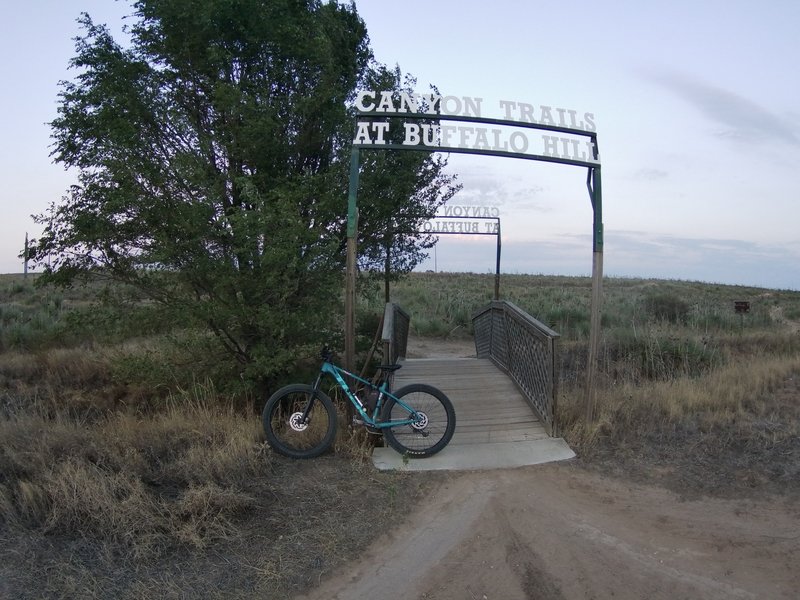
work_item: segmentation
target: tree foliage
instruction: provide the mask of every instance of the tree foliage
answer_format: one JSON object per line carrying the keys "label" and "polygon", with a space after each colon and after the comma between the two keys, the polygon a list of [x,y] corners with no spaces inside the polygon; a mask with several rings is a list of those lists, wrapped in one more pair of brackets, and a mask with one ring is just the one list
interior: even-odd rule
{"label": "tree foliage", "polygon": [[[130,43],[124,46],[86,14],[79,19],[85,34],[76,40],[75,79],[62,83],[58,116],[52,124],[55,161],[78,172],[78,184],[47,213],[35,217],[46,228],[31,252],[50,280],[66,284],[95,272],[133,285],[151,298],[209,327],[252,376],[269,378],[287,367],[303,343],[316,345],[325,332],[337,327],[344,260],[348,165],[353,126],[351,103],[357,90],[376,83],[400,86],[400,74],[373,63],[366,28],[353,5],[307,0],[139,0],[133,3],[135,22],[129,29]],[[407,237],[396,237],[395,265],[403,271],[414,267],[432,240],[414,238],[410,232],[454,191],[451,177],[443,173],[444,161],[428,154],[405,152],[370,158],[364,162],[360,247],[362,268],[371,268],[386,247],[388,232],[402,230]]]}

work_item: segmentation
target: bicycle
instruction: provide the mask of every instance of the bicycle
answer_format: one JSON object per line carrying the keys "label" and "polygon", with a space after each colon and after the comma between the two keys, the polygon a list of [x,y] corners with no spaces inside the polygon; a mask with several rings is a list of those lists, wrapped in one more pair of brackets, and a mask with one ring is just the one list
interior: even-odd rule
{"label": "bicycle", "polygon": [[[345,370],[332,362],[332,354],[326,346],[321,352],[322,364],[314,385],[294,384],[283,387],[271,396],[264,407],[262,419],[267,440],[274,452],[293,458],[313,458],[322,454],[331,447],[335,438],[337,426],[337,414],[333,401],[320,388],[323,378],[330,375],[355,408],[354,423],[366,426],[374,432],[382,432],[388,445],[400,453],[412,458],[429,457],[442,450],[450,441],[454,433],[456,420],[453,405],[447,396],[435,387],[425,384],[410,384],[393,393],[391,389],[392,374],[402,365],[387,365],[379,367],[382,371],[381,382],[374,383]],[[367,393],[362,401],[343,377],[349,377],[358,382]]]}

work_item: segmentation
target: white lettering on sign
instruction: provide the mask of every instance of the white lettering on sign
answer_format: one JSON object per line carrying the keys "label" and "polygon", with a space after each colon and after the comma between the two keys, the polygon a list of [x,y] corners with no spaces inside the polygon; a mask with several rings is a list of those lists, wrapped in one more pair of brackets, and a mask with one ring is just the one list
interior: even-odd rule
{"label": "white lettering on sign", "polygon": [[[528,130],[514,130],[510,132],[501,129],[460,125],[445,125],[437,126],[424,124],[404,123],[405,134],[402,144],[410,146],[423,146],[433,149],[457,148],[475,150],[539,155],[545,157],[596,163],[594,143],[590,139],[538,133]],[[388,143],[385,136],[388,131],[389,123],[381,122],[359,122],[353,143],[364,145],[384,145]]]}
{"label": "white lettering on sign", "polygon": [[[581,132],[594,133],[596,129],[594,114],[557,107],[501,100],[499,106],[503,118],[510,124],[490,127],[477,124],[437,124],[403,123],[404,132],[403,145],[445,150],[449,148],[515,154],[599,164],[600,160],[594,142]],[[483,98],[470,97],[368,90],[359,92],[355,101],[355,108],[362,113],[436,116],[447,122],[448,116],[482,119]],[[353,143],[361,145],[385,145],[390,143],[388,136],[390,123],[359,121]],[[513,123],[520,123],[570,129],[576,132],[549,132],[528,128],[515,128]]]}
{"label": "white lettering on sign", "polygon": [[500,211],[497,206],[473,205],[444,205],[433,219],[423,222],[421,228],[422,232],[431,234],[442,233],[471,234],[499,234],[499,221]]}
{"label": "white lettering on sign", "polygon": [[429,220],[422,223],[422,232],[432,234],[440,233],[473,234],[497,234],[499,227],[498,222],[484,222],[460,220]]}
{"label": "white lettering on sign", "polygon": [[[432,94],[411,94],[407,92],[401,92],[395,96],[395,92],[387,91],[360,91],[356,98],[355,106],[358,111],[364,113],[418,113],[426,115],[462,116],[479,118],[483,116],[483,99],[476,97],[454,96],[444,96]],[[555,126],[589,132],[596,132],[594,113],[585,112],[579,117],[577,111],[563,108],[501,100],[499,104],[503,119],[525,123]]]}
{"label": "white lettering on sign", "polygon": [[481,117],[482,98],[450,96],[444,96],[432,94],[411,94],[407,92],[400,92],[396,99],[395,93],[390,91],[361,91],[357,96],[355,102],[356,109],[361,112],[392,113],[398,112],[419,113],[429,115],[436,115]]}
{"label": "white lettering on sign", "polygon": [[498,207],[494,206],[460,205],[445,205],[442,209],[442,217],[488,217],[495,218],[500,216],[500,212]]}
{"label": "white lettering on sign", "polygon": [[[366,122],[359,122],[357,125],[357,131],[353,143],[362,144],[384,144],[386,143],[384,135],[389,129],[389,123],[385,122],[374,122],[370,123]],[[371,135],[371,131],[375,135],[374,139]]]}

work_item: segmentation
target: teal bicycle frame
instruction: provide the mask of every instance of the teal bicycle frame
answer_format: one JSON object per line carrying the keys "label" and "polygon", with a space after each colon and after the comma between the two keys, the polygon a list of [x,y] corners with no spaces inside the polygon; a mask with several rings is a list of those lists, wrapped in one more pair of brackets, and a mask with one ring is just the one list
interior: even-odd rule
{"label": "teal bicycle frame", "polygon": [[[322,365],[319,375],[314,385],[314,392],[319,391],[323,375],[331,375],[356,409],[365,425],[378,429],[417,424],[421,419],[420,414],[390,392],[386,378],[381,384],[377,385],[325,360]],[[342,375],[350,377],[370,388],[377,391],[378,395],[372,415],[368,413],[366,404],[356,396]],[[381,421],[380,416],[381,410],[387,396],[409,413],[409,418],[402,420]],[[306,411],[310,410],[310,404]],[[302,415],[304,420],[306,415]]]}

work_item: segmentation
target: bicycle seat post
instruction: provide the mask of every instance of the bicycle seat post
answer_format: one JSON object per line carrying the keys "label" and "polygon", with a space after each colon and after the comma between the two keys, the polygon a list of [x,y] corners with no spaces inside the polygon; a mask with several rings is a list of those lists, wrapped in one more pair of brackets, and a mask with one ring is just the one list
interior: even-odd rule
{"label": "bicycle seat post", "polygon": [[391,365],[379,365],[377,369],[380,369],[382,373],[382,378],[385,383],[388,391],[391,391],[393,384],[393,377],[395,372],[403,366],[399,364],[393,364]]}

